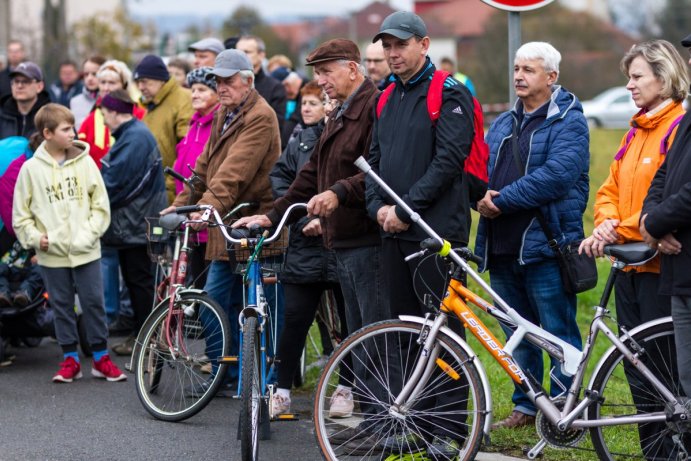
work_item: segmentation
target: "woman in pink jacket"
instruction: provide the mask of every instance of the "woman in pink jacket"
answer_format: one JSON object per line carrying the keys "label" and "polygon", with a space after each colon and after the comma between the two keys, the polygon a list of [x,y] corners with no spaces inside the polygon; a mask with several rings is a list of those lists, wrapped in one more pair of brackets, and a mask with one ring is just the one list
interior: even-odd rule
{"label": "woman in pink jacket", "polygon": [[[176,146],[177,157],[173,169],[185,177],[189,177],[192,173],[188,167],[194,168],[197,159],[204,149],[211,132],[211,127],[214,116],[219,107],[219,99],[216,89],[216,80],[208,73],[213,69],[209,67],[203,67],[193,70],[187,74],[187,85],[191,88],[192,106],[195,111],[191,119],[188,133]],[[190,273],[195,286],[203,287],[206,280],[206,271],[207,263],[204,258],[206,248],[207,234],[205,231],[198,233],[199,245],[190,255]],[[184,186],[180,181],[176,180],[176,194],[180,193]]]}

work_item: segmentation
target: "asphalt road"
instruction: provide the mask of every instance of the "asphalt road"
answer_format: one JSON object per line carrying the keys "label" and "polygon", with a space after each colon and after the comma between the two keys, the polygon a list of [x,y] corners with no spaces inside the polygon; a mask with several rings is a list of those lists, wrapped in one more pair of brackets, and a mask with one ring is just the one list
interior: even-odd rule
{"label": "asphalt road", "polygon": [[[232,461],[240,459],[240,448],[236,436],[239,402],[229,398],[216,398],[196,416],[179,423],[168,423],[156,420],[148,414],[138,400],[133,375],[128,374],[128,382],[112,383],[90,377],[90,359],[82,358],[83,379],[67,384],[55,384],[50,381],[62,358],[60,349],[54,341],[45,338],[37,348],[11,348],[17,357],[11,366],[0,368],[0,461],[87,460],[221,460]],[[311,419],[310,394],[305,392],[293,396],[293,410],[301,415],[301,421],[271,423],[271,440],[260,442],[260,459],[315,461],[322,459],[316,447]],[[112,355],[113,360],[124,370],[125,358]]]}

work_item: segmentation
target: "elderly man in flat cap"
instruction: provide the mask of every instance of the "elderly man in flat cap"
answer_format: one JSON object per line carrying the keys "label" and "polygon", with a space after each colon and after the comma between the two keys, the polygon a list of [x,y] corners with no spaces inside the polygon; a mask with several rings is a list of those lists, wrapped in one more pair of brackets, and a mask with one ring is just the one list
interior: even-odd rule
{"label": "elderly man in flat cap", "polygon": [[[364,176],[352,163],[361,155],[368,156],[373,118],[373,108],[379,91],[370,79],[365,77],[357,45],[350,40],[334,39],[322,44],[308,55],[306,64],[314,67],[315,79],[332,100],[336,100],[340,105],[333,112],[315,148],[311,159],[302,169],[286,194],[274,202],[274,208],[268,214],[240,219],[234,226],[257,224],[267,227],[278,222],[288,207],[296,202],[308,202],[308,213],[315,218],[304,228],[307,235],[322,235],[326,246],[336,251],[338,275],[345,301],[348,331],[352,332],[363,326],[389,317],[380,293],[380,283],[378,271],[381,241],[376,223],[368,218],[365,207]],[[353,398],[351,384],[345,381],[332,396],[330,417],[349,417],[353,410]],[[365,375],[358,371],[359,367],[355,363],[355,372],[360,377]],[[361,409],[365,414],[368,410],[363,403]]]}
{"label": "elderly man in flat cap", "polygon": [[[271,208],[273,199],[268,175],[280,154],[280,140],[278,124],[274,111],[254,88],[254,74],[251,62],[244,52],[232,49],[221,52],[216,58],[214,67],[210,74],[215,78],[221,106],[214,117],[210,137],[194,168],[206,187],[197,203],[212,205],[223,215],[241,202],[259,202],[259,212],[268,212]],[[238,318],[238,309],[242,304],[242,278],[234,273],[234,265],[229,259],[224,238],[216,227],[209,230],[206,257],[211,262],[204,290],[222,306],[231,321]],[[219,338],[206,338],[208,355],[215,371],[220,350],[208,350],[209,345],[222,344]],[[189,194],[187,187],[162,214],[173,211],[174,207],[188,204]],[[237,366],[231,366],[223,391],[231,391],[231,383],[237,376]],[[201,388],[188,390],[190,395],[200,395],[208,383],[202,383]],[[231,327],[230,331],[233,336],[231,347],[237,349],[237,330]],[[190,220],[201,220],[201,213],[190,213]],[[231,350],[231,354],[236,356],[237,350]]]}

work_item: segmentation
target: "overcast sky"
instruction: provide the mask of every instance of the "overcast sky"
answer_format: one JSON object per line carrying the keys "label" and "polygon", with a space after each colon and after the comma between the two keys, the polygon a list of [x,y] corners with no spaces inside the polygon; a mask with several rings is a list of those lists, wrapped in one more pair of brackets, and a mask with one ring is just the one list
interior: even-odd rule
{"label": "overcast sky", "polygon": [[[274,18],[279,16],[292,15],[318,14],[327,15],[342,15],[361,8],[369,4],[373,0],[257,0],[253,1],[243,0],[129,0],[130,12],[139,15],[185,14],[196,15],[218,15],[227,16],[239,6],[243,5],[255,7],[265,19]],[[392,7],[399,9],[412,9],[412,0],[389,0]]]}

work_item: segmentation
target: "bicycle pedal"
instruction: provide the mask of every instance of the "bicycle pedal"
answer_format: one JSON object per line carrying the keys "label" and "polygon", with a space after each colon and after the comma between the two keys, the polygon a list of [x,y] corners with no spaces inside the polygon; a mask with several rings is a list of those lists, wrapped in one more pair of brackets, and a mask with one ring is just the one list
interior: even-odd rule
{"label": "bicycle pedal", "polygon": [[238,361],[238,357],[236,356],[222,356],[217,359],[218,364],[219,363],[237,363]]}
{"label": "bicycle pedal", "polygon": [[271,418],[271,421],[274,422],[295,421],[299,421],[299,416],[300,415],[296,414],[285,413],[285,414],[278,415]]}

